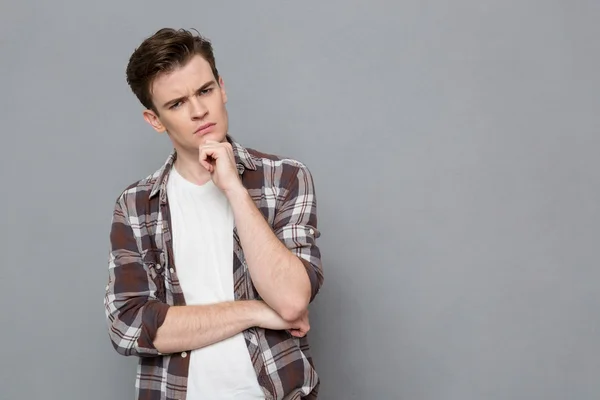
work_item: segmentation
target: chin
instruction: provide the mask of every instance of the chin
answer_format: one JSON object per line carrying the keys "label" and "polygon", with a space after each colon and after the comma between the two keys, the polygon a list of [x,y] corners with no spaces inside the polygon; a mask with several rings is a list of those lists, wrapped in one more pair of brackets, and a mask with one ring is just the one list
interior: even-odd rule
{"label": "chin", "polygon": [[208,140],[216,141],[218,142],[222,142],[226,141],[226,134],[221,132],[211,132],[201,136],[199,139],[202,143]]}

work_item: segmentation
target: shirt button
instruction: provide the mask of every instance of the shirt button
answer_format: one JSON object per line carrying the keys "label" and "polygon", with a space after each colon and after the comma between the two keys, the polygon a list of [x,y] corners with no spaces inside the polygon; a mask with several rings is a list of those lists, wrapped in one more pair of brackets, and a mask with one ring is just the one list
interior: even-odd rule
{"label": "shirt button", "polygon": [[309,229],[309,232],[311,235],[315,235],[313,234],[315,233],[313,229],[311,229],[313,228]]}
{"label": "shirt button", "polygon": [[181,357],[184,358],[188,357],[187,356],[187,351],[186,353],[185,351],[181,353]]}
{"label": "shirt button", "polygon": [[159,264],[156,264],[156,269],[159,270],[163,267]]}
{"label": "shirt button", "polygon": [[173,268],[170,268],[170,272],[173,274],[175,271]]}

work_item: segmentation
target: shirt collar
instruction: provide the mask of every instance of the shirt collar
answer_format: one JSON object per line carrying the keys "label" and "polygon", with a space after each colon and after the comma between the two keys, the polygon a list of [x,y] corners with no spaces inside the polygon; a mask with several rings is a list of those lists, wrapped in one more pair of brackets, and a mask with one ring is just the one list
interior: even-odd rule
{"label": "shirt collar", "polygon": [[[154,175],[151,182],[152,186],[149,197],[151,198],[160,193],[161,195],[161,202],[166,201],[166,186],[169,174],[177,157],[177,152],[173,150],[163,165]],[[236,162],[238,171],[241,176],[245,169],[256,170],[256,166],[249,152],[241,145],[237,142],[228,134],[226,137],[227,141],[231,144]]]}

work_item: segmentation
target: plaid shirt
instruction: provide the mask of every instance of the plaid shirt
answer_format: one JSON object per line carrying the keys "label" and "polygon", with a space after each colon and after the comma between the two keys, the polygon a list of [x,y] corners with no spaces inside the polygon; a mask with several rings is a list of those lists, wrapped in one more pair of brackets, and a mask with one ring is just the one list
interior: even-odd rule
{"label": "plaid shirt", "polygon": [[[110,339],[118,354],[139,357],[136,384],[136,398],[142,400],[166,400],[185,399],[189,362],[188,352],[161,355],[152,344],[158,329],[164,321],[169,307],[186,305],[174,261],[166,183],[177,155],[174,151],[160,170],[128,187],[116,201],[110,233],[109,278],[104,301]],[[312,177],[308,169],[298,161],[285,159],[244,148],[227,135],[227,139],[232,145],[242,182],[276,235],[304,264],[310,280],[312,302],[323,281],[322,268],[319,249],[314,241],[321,235],[317,228],[316,201]],[[242,331],[259,383],[267,399],[317,399],[319,379],[314,369],[307,338],[294,338],[286,331],[267,330],[255,327]],[[260,299],[251,279],[237,232],[234,228],[233,276],[234,280],[234,299],[239,300]]]}

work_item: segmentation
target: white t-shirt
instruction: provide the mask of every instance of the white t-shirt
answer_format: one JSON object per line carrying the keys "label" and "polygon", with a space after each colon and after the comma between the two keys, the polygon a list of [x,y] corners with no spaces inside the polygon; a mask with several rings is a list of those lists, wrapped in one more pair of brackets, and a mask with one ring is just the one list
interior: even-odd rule
{"label": "white t-shirt", "polygon": [[[233,283],[233,236],[234,218],[229,202],[223,193],[214,184],[211,180],[201,186],[185,180],[173,166],[167,184],[167,193],[172,221],[173,247],[175,263],[185,299],[187,305],[200,305],[234,300]],[[240,333],[230,338],[191,352],[188,379],[187,400],[229,400],[264,399],[265,397],[259,385],[243,335]]]}

